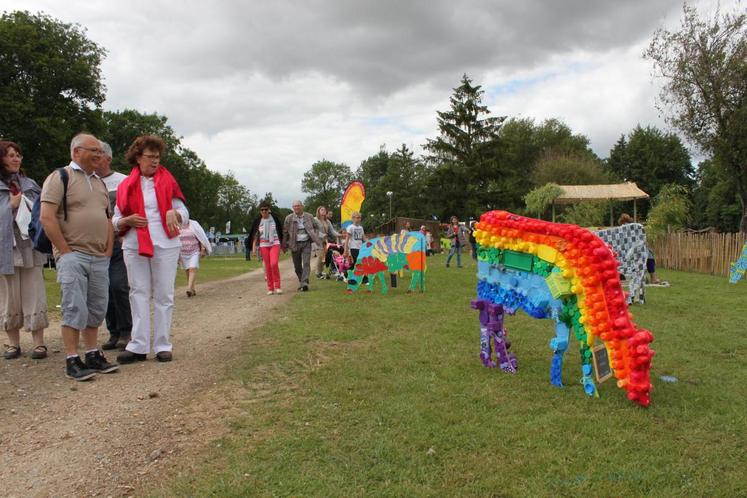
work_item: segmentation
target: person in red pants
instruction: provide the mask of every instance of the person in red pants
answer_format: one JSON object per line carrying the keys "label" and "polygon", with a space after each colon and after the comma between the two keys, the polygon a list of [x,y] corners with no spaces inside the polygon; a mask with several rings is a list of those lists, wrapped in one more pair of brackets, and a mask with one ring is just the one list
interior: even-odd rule
{"label": "person in red pants", "polygon": [[260,215],[253,224],[249,238],[253,252],[259,247],[264,265],[266,282],[268,290],[267,295],[282,294],[279,267],[278,263],[281,245],[281,236],[282,224],[277,215],[271,212],[271,207],[270,203],[266,201],[262,201],[259,205]]}

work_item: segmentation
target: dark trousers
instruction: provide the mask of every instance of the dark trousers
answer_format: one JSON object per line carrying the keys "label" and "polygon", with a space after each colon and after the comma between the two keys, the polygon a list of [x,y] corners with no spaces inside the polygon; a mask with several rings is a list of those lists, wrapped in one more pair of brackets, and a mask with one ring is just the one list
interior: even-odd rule
{"label": "dark trousers", "polygon": [[127,272],[123,257],[123,253],[121,247],[121,242],[115,242],[109,268],[109,299],[106,317],[106,325],[112,338],[125,339],[129,339],[132,327],[132,318],[129,299],[129,288]]}
{"label": "dark trousers", "polygon": [[308,285],[311,268],[311,241],[308,240],[303,242],[296,242],[296,251],[291,251],[291,255],[294,266],[295,272],[301,285]]}

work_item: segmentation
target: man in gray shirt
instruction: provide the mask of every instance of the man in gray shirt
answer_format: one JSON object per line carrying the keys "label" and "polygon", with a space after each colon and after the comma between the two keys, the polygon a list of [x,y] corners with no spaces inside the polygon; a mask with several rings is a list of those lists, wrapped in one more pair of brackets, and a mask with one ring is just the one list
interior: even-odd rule
{"label": "man in gray shirt", "polygon": [[312,215],[304,212],[304,206],[299,199],[292,203],[293,212],[286,217],[283,224],[283,235],[282,248],[284,253],[290,248],[295,271],[300,285],[297,289],[304,292],[308,290],[312,241],[321,247],[322,242],[317,235],[319,229]]}

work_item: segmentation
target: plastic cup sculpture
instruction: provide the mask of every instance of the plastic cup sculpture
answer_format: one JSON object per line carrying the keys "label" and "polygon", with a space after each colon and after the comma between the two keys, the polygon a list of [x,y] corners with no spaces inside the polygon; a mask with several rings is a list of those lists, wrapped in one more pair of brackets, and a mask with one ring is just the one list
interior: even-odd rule
{"label": "plastic cup sculpture", "polygon": [[359,253],[355,267],[352,271],[352,276],[348,281],[347,290],[352,293],[358,289],[364,277],[368,277],[368,291],[372,292],[375,281],[379,280],[381,284],[381,293],[385,295],[388,291],[385,272],[394,273],[404,270],[412,271],[408,292],[415,292],[419,286],[422,293],[425,289],[426,256],[425,251],[426,244],[424,235],[418,231],[412,231],[402,235],[398,234],[390,236],[374,238],[364,243]]}
{"label": "plastic cup sculpture", "polygon": [[730,269],[730,283],[735,284],[740,280],[744,278],[747,271],[747,241],[743,246],[741,254],[739,258],[735,262],[731,264]]}
{"label": "plastic cup sculpture", "polygon": [[582,369],[580,382],[589,396],[599,396],[593,376],[592,348],[598,339],[604,345],[618,387],[626,391],[628,399],[644,407],[649,405],[651,386],[649,373],[654,352],[648,345],[654,340],[650,331],[636,326],[627,308],[626,297],[621,287],[617,259],[607,244],[593,233],[576,225],[558,224],[519,216],[503,211],[492,211],[481,215],[475,235],[478,245],[478,271],[477,298],[471,306],[480,311],[481,333],[481,358],[486,367],[497,367],[512,373],[517,371],[518,361],[511,353],[503,318],[505,313],[512,314],[521,309],[534,318],[551,318],[555,323],[555,337],[549,342],[553,353],[550,370],[550,382],[560,388],[563,356],[568,346],[571,329],[580,344]]}

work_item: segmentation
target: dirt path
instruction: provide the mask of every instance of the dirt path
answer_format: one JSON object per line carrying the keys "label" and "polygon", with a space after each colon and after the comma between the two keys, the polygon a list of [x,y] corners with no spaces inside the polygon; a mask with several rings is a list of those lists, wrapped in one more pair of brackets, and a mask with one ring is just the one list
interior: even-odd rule
{"label": "dirt path", "polygon": [[[286,295],[267,297],[262,269],[231,279],[197,285],[198,295],[189,300],[181,289],[177,293],[172,334],[175,361],[161,364],[153,360],[121,367],[118,373],[99,376],[92,382],[75,382],[64,377],[64,361],[58,323],[52,323],[46,334],[51,357],[40,361],[31,360],[26,350],[23,357],[12,361],[0,360],[0,469],[1,495],[11,497],[46,496],[137,496],[149,492],[144,486],[177,463],[184,461],[226,431],[225,420],[235,408],[226,383],[218,383],[225,375],[227,365],[237,357],[256,329],[294,294],[297,280],[288,259],[280,264]],[[28,349],[30,337],[22,337],[22,344]],[[99,340],[106,340],[104,330]]]}

